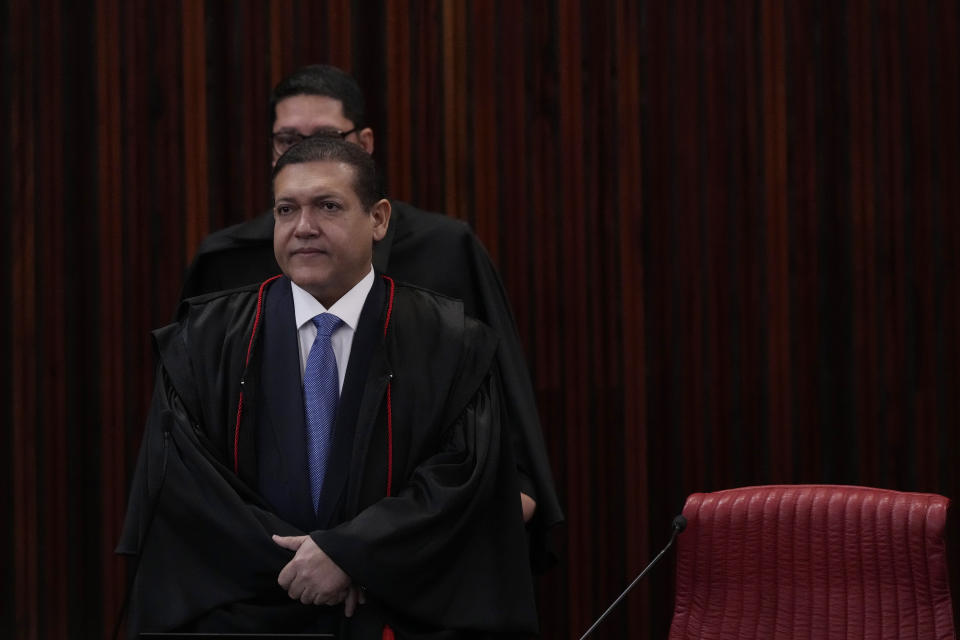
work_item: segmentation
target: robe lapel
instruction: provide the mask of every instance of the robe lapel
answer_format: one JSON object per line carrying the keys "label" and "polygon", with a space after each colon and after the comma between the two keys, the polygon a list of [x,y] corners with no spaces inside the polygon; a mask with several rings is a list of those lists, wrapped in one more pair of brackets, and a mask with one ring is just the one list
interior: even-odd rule
{"label": "robe lapel", "polygon": [[299,349],[291,288],[288,278],[282,278],[269,289],[264,305],[265,313],[263,331],[263,359],[260,389],[262,393],[258,423],[258,471],[260,491],[281,517],[305,531],[313,530],[316,522],[307,474],[305,423],[302,384],[299,363]]}
{"label": "robe lapel", "polygon": [[378,497],[385,495],[387,479],[387,441],[385,425],[377,423],[392,374],[385,352],[382,346],[373,353],[357,418],[353,452],[352,476],[345,498],[345,511],[348,516],[358,513],[361,500],[370,501],[371,495]]}
{"label": "robe lapel", "polygon": [[350,474],[358,418],[373,354],[382,342],[383,323],[386,298],[386,288],[382,278],[377,276],[361,312],[351,347],[351,353],[339,401],[330,454],[317,514],[317,522],[321,529],[337,524],[340,515],[344,489]]}

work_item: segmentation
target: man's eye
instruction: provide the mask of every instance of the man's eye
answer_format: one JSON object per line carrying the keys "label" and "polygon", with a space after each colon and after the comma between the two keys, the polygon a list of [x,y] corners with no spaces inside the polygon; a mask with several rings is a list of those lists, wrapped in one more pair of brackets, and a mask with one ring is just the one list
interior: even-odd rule
{"label": "man's eye", "polygon": [[277,205],[275,208],[277,215],[282,216],[289,215],[293,210],[292,206],[286,205]]}
{"label": "man's eye", "polygon": [[340,208],[339,203],[328,201],[324,201],[321,205],[322,210],[330,212],[339,210]]}

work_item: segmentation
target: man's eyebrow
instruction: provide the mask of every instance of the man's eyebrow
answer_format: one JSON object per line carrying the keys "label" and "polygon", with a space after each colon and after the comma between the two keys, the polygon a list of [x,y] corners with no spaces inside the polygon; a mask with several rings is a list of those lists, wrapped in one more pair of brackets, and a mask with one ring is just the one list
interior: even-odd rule
{"label": "man's eyebrow", "polygon": [[343,194],[333,191],[324,191],[310,196],[311,200],[339,199],[341,200],[345,197]]}
{"label": "man's eyebrow", "polygon": [[295,194],[285,193],[275,197],[275,202],[284,201],[296,201],[301,198],[313,201],[328,199],[344,199],[346,195],[336,191],[328,190],[312,193],[293,193]]}

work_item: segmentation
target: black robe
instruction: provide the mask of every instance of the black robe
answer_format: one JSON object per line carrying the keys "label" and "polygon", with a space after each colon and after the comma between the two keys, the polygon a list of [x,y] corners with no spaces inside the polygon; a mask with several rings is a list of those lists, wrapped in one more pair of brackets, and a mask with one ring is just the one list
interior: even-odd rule
{"label": "black robe", "polygon": [[[497,339],[488,328],[464,316],[461,303],[399,284],[374,311],[384,332],[372,354],[360,404],[339,525],[309,533],[317,543],[356,583],[367,588],[368,601],[352,620],[342,619],[342,638],[379,639],[384,624],[394,629],[398,638],[521,637],[536,631],[537,621],[517,493],[519,489],[511,445],[501,435],[501,389],[495,361]],[[277,516],[257,491],[257,401],[263,358],[260,289],[250,287],[191,299],[181,306],[178,322],[153,333],[160,361],[152,404],[138,461],[119,552],[139,556],[130,617],[130,631],[180,629],[245,632],[308,631],[320,608],[292,602],[276,583],[279,572],[294,554],[273,544],[270,536],[304,534]]]}
{"label": "black robe", "polygon": [[[392,216],[386,237],[375,245],[373,262],[376,269],[402,282],[407,282],[463,301],[466,314],[480,320],[495,330],[500,339],[498,362],[502,382],[506,420],[520,475],[521,490],[536,500],[537,508],[531,525],[531,559],[536,570],[541,571],[555,563],[547,543],[547,530],[564,520],[554,485],[539,420],[535,396],[526,365],[522,347],[502,283],[484,247],[464,222],[438,214],[425,212],[401,201],[392,201]],[[182,297],[186,297],[260,282],[280,272],[273,253],[273,216],[268,212],[252,220],[215,232],[205,239],[187,272]]]}

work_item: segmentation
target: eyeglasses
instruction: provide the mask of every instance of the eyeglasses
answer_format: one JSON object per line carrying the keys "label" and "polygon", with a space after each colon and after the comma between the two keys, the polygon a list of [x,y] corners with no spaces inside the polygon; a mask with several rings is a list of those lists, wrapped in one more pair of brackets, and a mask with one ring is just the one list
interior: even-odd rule
{"label": "eyeglasses", "polygon": [[345,140],[349,135],[357,131],[360,127],[355,127],[347,131],[343,131],[333,128],[321,128],[308,135],[305,135],[295,131],[282,131],[271,134],[271,138],[274,151],[278,156],[282,155],[291,147],[307,138],[319,136],[324,137],[338,137]]}

